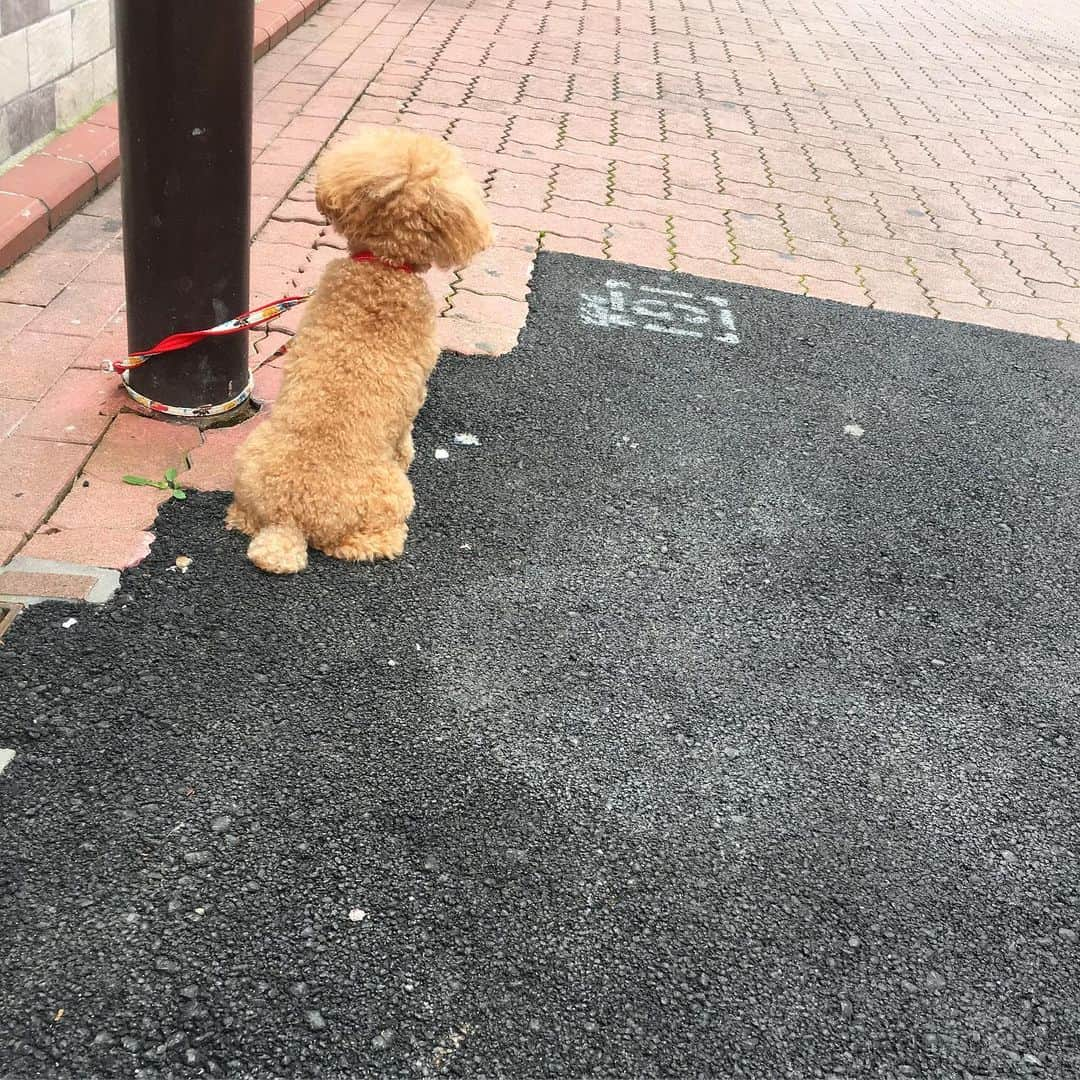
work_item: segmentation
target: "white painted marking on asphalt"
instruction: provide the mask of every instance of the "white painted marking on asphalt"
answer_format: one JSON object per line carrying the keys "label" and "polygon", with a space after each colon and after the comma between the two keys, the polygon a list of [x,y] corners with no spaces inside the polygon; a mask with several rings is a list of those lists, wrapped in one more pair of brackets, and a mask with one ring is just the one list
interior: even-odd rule
{"label": "white painted marking on asphalt", "polygon": [[655,293],[689,299],[694,297],[692,293],[675,290],[670,290],[652,286],[641,286],[641,291]]}
{"label": "white painted marking on asphalt", "polygon": [[645,285],[636,288],[626,281],[610,279],[604,283],[604,292],[583,292],[579,294],[579,317],[584,324],[609,329],[616,328],[637,329],[679,337],[702,339],[708,337],[729,345],[740,344],[734,320],[727,298],[712,295],[698,296],[689,292]]}
{"label": "white painted marking on asphalt", "polygon": [[15,750],[0,748],[0,774],[2,774],[6,768],[15,757]]}

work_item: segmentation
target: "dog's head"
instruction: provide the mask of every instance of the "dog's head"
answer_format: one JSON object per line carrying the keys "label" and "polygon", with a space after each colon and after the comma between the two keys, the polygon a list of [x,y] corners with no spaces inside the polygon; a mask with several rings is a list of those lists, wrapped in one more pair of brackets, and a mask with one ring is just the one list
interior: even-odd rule
{"label": "dog's head", "polygon": [[479,185],[468,175],[458,153],[448,144],[429,135],[400,128],[373,128],[328,150],[317,165],[316,202],[320,211],[344,238],[352,252],[367,250],[386,261],[414,264],[419,270],[434,266],[447,270],[462,266],[492,242],[491,224]]}

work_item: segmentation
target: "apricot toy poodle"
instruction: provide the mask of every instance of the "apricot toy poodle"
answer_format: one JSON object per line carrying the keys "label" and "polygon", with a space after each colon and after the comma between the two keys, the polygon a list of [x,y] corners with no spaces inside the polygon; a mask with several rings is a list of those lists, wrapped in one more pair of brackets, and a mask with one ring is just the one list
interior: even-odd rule
{"label": "apricot toy poodle", "polygon": [[440,139],[399,128],[374,128],[327,151],[317,165],[316,206],[346,241],[350,255],[328,265],[288,348],[283,384],[270,416],[237,451],[234,496],[225,524],[249,535],[248,558],[262,570],[285,575],[306,567],[309,545],[333,557],[348,560],[391,559],[402,554],[414,498],[407,472],[413,459],[412,424],[426,396],[426,383],[438,357],[435,304],[420,274],[432,267],[460,268],[492,242],[491,226],[479,185],[468,175],[457,152]]}

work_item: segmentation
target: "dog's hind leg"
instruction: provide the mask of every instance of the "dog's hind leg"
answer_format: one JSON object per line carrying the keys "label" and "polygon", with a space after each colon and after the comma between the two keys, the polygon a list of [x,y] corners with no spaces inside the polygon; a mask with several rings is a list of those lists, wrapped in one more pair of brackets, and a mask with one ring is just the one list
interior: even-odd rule
{"label": "dog's hind leg", "polygon": [[372,561],[398,558],[403,552],[407,534],[406,522],[414,507],[413,490],[404,469],[392,466],[373,468],[366,478],[368,486],[359,525],[331,543],[319,546],[328,556],[349,561]]}
{"label": "dog's hind leg", "polygon": [[259,568],[269,573],[288,574],[299,572],[308,565],[307,539],[300,529],[293,525],[273,524],[261,527],[252,538],[247,551],[248,558]]}
{"label": "dog's hind leg", "polygon": [[334,558],[349,561],[373,561],[396,558],[403,554],[408,527],[402,523],[379,530],[368,532],[358,532],[347,537],[335,545],[323,548],[324,553]]}
{"label": "dog's hind leg", "polygon": [[258,530],[258,525],[256,521],[248,512],[241,508],[238,502],[234,500],[227,510],[225,521],[225,529],[241,532],[252,537]]}

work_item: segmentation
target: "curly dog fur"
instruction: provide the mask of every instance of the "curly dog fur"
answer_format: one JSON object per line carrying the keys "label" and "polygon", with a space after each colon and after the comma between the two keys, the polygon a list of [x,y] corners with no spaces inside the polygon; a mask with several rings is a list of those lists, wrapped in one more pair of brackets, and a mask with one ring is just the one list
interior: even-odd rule
{"label": "curly dog fur", "polygon": [[491,227],[479,185],[468,175],[457,152],[431,136],[399,129],[373,129],[324,153],[317,170],[316,206],[346,241],[351,254],[369,251],[378,261],[337,260],[327,267],[288,350],[283,385],[268,420],[237,451],[234,498],[225,523],[251,536],[247,557],[265,572],[294,573],[306,567],[309,546],[346,561],[394,558],[402,554],[414,501],[407,473],[413,457],[411,428],[425,397],[427,380],[438,357],[435,304],[421,277],[394,268],[406,263],[419,272],[460,267],[491,243]]}

